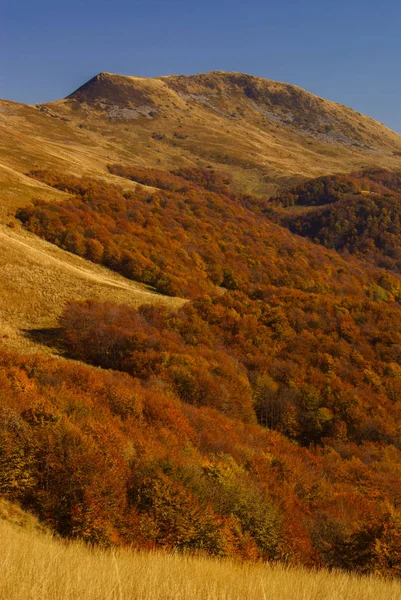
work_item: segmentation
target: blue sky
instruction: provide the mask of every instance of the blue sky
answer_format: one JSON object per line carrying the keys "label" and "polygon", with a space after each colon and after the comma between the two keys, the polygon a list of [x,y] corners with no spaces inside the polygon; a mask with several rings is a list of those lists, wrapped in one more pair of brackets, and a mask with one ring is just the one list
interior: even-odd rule
{"label": "blue sky", "polygon": [[105,71],[130,75],[153,76],[175,73],[188,74],[216,69],[247,72],[271,79],[293,83],[321,96],[345,104],[378,120],[401,133],[401,37],[399,32],[401,21],[401,0],[339,0],[335,1],[321,0],[229,0],[113,0],[72,0],[61,2],[57,0],[0,0],[0,97],[30,103],[54,100],[65,96],[98,72]]}

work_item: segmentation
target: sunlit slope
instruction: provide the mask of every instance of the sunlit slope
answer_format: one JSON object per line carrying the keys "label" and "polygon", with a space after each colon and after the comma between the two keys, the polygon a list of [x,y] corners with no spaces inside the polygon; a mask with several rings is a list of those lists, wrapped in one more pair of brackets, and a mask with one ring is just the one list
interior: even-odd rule
{"label": "sunlit slope", "polygon": [[28,330],[54,327],[66,300],[91,297],[119,302],[133,306],[146,302],[164,303],[180,305],[182,301],[154,294],[144,286],[137,284],[99,266],[79,258],[21,230],[0,226],[0,330],[4,341],[25,350],[36,346],[24,334],[24,330]]}
{"label": "sunlit slope", "polygon": [[112,161],[167,169],[185,165],[202,166],[211,165],[219,170],[231,173],[238,187],[245,191],[270,194],[281,183],[371,164],[394,168],[401,167],[401,137],[379,123],[341,105],[321,99],[297,87],[237,73],[214,72],[195,76],[173,76],[150,79],[101,73],[64,100],[43,105],[31,106],[5,101],[0,102],[0,133],[2,141],[0,164],[9,169],[1,201],[10,205],[46,192],[20,179],[20,174],[34,168],[64,169],[72,174],[105,176],[105,166]]}
{"label": "sunlit slope", "polygon": [[120,149],[111,150],[107,136],[91,134],[80,128],[80,120],[65,120],[56,117],[55,113],[44,112],[42,108],[5,101],[0,101],[0,222],[7,223],[18,208],[37,198],[50,201],[56,201],[65,195],[27,177],[26,173],[36,168],[48,168],[75,173],[85,173],[107,178],[104,167],[110,159],[120,157]]}
{"label": "sunlit slope", "polygon": [[8,600],[80,600],[106,600],[126,598],[138,598],[145,600],[261,600],[268,598],[279,600],[378,600],[397,600],[401,594],[400,581],[323,571],[311,572],[301,568],[289,568],[279,565],[243,563],[180,554],[135,552],[116,550],[90,549],[81,543],[64,543],[39,532],[18,527],[0,519],[0,531],[3,541],[0,551],[0,563],[2,567],[2,576],[0,580],[0,596]]}

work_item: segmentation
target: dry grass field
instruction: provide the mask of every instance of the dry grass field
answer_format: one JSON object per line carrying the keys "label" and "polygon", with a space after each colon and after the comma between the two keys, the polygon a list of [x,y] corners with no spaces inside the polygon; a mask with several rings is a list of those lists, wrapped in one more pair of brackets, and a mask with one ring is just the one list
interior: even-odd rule
{"label": "dry grass field", "polygon": [[98,265],[88,262],[26,232],[21,228],[12,229],[0,225],[0,339],[10,345],[25,352],[38,350],[38,344],[27,334],[27,330],[35,330],[56,327],[57,319],[68,299],[84,299],[90,297],[135,306],[145,303],[166,303],[170,306],[179,306],[184,300],[162,296],[154,293],[145,286],[131,281]]}
{"label": "dry grass field", "polygon": [[19,521],[14,517],[11,523],[0,519],[0,533],[2,541],[0,548],[0,597],[4,600],[240,600],[399,600],[401,596],[401,582],[325,571],[312,572],[305,569],[274,565],[244,563],[166,553],[91,549],[80,543],[65,543],[39,531],[33,520],[25,519],[22,527],[15,524]]}

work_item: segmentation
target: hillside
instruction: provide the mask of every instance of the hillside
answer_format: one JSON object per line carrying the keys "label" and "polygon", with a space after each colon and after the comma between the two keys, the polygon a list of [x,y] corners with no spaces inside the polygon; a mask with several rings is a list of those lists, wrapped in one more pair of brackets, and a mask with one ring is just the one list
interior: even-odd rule
{"label": "hillside", "polygon": [[397,273],[401,273],[401,173],[376,168],[352,173],[314,179],[287,190],[272,200],[265,210],[265,215],[287,227],[293,232],[308,238],[329,248],[355,255],[367,262]]}
{"label": "hillside", "polygon": [[[112,298],[115,286],[96,290],[93,286],[99,271],[90,264],[85,265],[92,287],[87,287],[87,278],[70,268],[71,256],[60,248],[56,274],[51,285],[45,272],[49,265],[55,265],[50,247],[26,237],[14,219],[15,212],[36,199],[58,203],[66,197],[65,193],[27,176],[33,169],[46,169],[78,176],[96,177],[112,184],[123,185],[126,190],[135,190],[139,183],[117,177],[106,168],[108,164],[118,164],[172,170],[182,167],[213,168],[232,177],[236,192],[253,192],[269,196],[283,185],[328,173],[333,173],[371,164],[400,169],[401,138],[380,124],[349,109],[314,96],[297,87],[238,73],[213,72],[194,76],[172,76],[150,79],[101,73],[63,100],[41,105],[24,105],[9,101],[0,101],[0,212],[2,271],[2,306],[0,318],[9,340],[20,347],[35,347],[20,333],[22,329],[56,325],[53,315],[59,314],[70,289],[74,297],[83,298],[89,294],[102,299]],[[129,304],[135,301],[133,291],[115,299]],[[12,268],[7,263],[8,252],[15,255]],[[34,274],[36,283],[33,287],[28,280]],[[28,291],[32,295],[28,301],[22,300]],[[10,231],[7,225],[18,226]]]}
{"label": "hillside", "polygon": [[267,194],[274,191],[281,182],[300,180],[368,165],[378,165],[394,168],[401,166],[401,138],[384,126],[343,106],[319,98],[297,87],[237,73],[215,72],[196,76],[172,76],[150,79],[101,73],[63,100],[41,105],[24,105],[6,101],[0,101],[0,129],[2,140],[0,157],[5,185],[3,189],[3,208],[45,193],[42,187],[32,185],[23,175],[32,168],[49,168],[77,175],[105,176],[105,167],[110,162],[133,162],[137,166],[158,167],[166,170],[183,166],[203,167],[210,165],[219,171],[231,173],[237,186],[243,191]]}
{"label": "hillside", "polygon": [[[59,316],[67,300],[71,298],[82,299],[89,297],[105,300],[112,299],[133,306],[137,306],[144,302],[166,303],[170,306],[179,306],[182,301],[155,295],[148,287],[130,281],[92,263],[81,259],[17,228],[0,227],[0,324],[2,341],[24,351],[38,349],[37,343],[40,339],[40,330],[55,327]],[[29,331],[37,331],[38,336],[31,337]]]}
{"label": "hillside", "polygon": [[[274,561],[398,577],[401,571],[401,400],[401,280],[396,264],[401,138],[385,127],[346,108],[315,97],[298,88],[236,73],[218,72],[190,77],[172,76],[149,80],[101,73],[62,101],[34,107],[4,102],[0,122],[4,132],[0,249],[0,324],[4,343],[0,351],[0,495],[34,513],[43,525],[62,536],[99,545],[199,552],[235,560]],[[304,239],[290,229],[336,210],[332,223],[344,223],[344,214],[351,216],[351,237],[341,246],[327,227]],[[373,239],[377,254],[363,252]]]}
{"label": "hillside", "polygon": [[[88,365],[2,353],[2,387],[5,394],[1,445],[5,468],[4,493],[28,507],[62,535],[104,544],[205,550],[222,556],[268,559],[394,575],[400,570],[399,471],[401,465],[399,334],[401,279],[300,238],[266,218],[264,200],[232,191],[230,180],[210,170],[180,169],[171,172],[110,164],[109,169],[122,185],[35,169],[29,176],[65,194],[58,203],[37,202],[16,212],[26,229],[94,264],[105,266],[130,280],[139,280],[174,298],[177,294],[191,300],[173,308],[149,305],[136,308],[93,299],[68,301],[52,334],[60,353]],[[124,181],[141,183],[132,191],[125,190]],[[21,486],[13,486],[18,472],[23,474]]]}

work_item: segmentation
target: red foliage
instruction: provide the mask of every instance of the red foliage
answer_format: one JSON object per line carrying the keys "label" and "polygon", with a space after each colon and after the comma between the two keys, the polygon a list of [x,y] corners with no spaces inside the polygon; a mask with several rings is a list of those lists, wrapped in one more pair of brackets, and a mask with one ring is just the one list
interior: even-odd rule
{"label": "red foliage", "polygon": [[[162,293],[193,298],[206,293],[212,296],[221,294],[221,289],[240,290],[252,297],[261,296],[270,285],[283,286],[314,292],[330,290],[346,294],[351,289],[360,293],[369,278],[353,268],[345,268],[344,263],[336,254],[301,241],[268,220],[262,213],[260,200],[231,193],[214,173],[185,170],[184,175],[197,180],[196,184],[176,175],[166,174],[164,187],[169,187],[179,179],[184,186],[177,191],[158,190],[150,192],[138,189],[134,192],[124,192],[120,187],[85,178],[81,179],[40,171],[33,172],[32,176],[58,188],[77,194],[73,199],[53,204],[37,203],[18,212],[18,216],[27,228],[63,248],[113,269],[127,277],[153,286]],[[147,181],[162,185],[162,172],[146,171]],[[341,270],[341,277],[332,276]]]}

